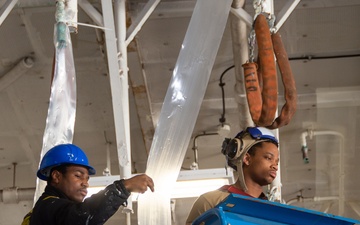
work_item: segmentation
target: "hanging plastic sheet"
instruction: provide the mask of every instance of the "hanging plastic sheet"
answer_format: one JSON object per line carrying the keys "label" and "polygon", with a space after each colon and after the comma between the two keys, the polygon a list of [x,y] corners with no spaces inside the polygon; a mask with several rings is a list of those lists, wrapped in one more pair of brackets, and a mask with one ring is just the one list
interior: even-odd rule
{"label": "hanging plastic sheet", "polygon": [[138,220],[140,225],[171,225],[170,202],[171,190],[175,183],[189,143],[191,136],[209,80],[210,75],[226,24],[232,0],[221,1],[217,0],[198,0],[195,6],[191,20],[169,85],[155,133],[148,160],[147,169],[146,173],[153,178],[155,185],[155,193],[147,192],[139,197],[138,208]]}
{"label": "hanging plastic sheet", "polygon": [[[55,25],[55,30],[54,37],[55,51],[54,74],[51,87],[51,91],[47,117],[46,120],[46,125],[43,137],[43,144],[41,152],[41,159],[48,150],[57,144],[68,143],[72,143],[73,138],[76,110],[76,81],[72,47],[69,30],[65,23],[60,22]],[[37,180],[37,184],[34,202],[40,197],[47,183],[38,179]]]}

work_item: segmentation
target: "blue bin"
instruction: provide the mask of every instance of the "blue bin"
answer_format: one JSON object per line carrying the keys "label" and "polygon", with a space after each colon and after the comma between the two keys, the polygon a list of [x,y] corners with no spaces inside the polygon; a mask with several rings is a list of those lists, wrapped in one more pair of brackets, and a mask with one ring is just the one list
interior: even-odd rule
{"label": "blue bin", "polygon": [[214,208],[207,211],[193,221],[192,225],[271,225],[352,225],[356,224],[360,225],[360,221],[356,220],[324,213],[299,207],[286,205],[284,204],[264,200],[235,194],[230,194],[228,198]]}

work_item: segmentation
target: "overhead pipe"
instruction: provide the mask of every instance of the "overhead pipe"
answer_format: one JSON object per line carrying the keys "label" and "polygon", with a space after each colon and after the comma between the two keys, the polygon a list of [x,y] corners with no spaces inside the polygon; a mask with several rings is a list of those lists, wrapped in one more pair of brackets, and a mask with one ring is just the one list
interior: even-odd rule
{"label": "overhead pipe", "polygon": [[337,196],[332,196],[320,197],[314,196],[316,197],[305,197],[299,196],[286,202],[287,205],[291,205],[295,203],[311,201],[317,202],[320,201],[326,201],[339,200],[339,197]]}
{"label": "overhead pipe", "polygon": [[350,202],[348,203],[355,213],[360,217],[360,207],[359,203],[357,204],[354,202]]}
{"label": "overhead pipe", "polygon": [[[105,31],[106,49],[109,73],[114,115],[115,127],[116,143],[119,163],[120,177],[124,179],[131,177],[130,126],[128,86],[127,50],[125,45],[126,19],[125,0],[119,0],[115,1],[113,6],[111,1],[103,0],[101,2]],[[123,208],[123,212],[126,212],[126,225],[131,223],[130,212],[133,212],[132,207],[132,200],[129,196],[127,207]]]}
{"label": "overhead pipe", "polygon": [[[290,199],[289,201],[285,202],[284,203],[288,205],[291,205],[298,202],[309,202],[326,201],[339,200],[339,198],[338,196],[334,196],[316,197],[318,196],[312,197],[305,197],[305,199],[302,195],[302,190],[300,190],[299,193],[296,198]],[[324,213],[328,213],[329,209],[331,208],[331,204],[328,204],[325,210],[323,210]]]}
{"label": "overhead pipe", "polygon": [[[119,163],[121,168],[120,173],[122,178],[131,178],[131,151],[130,128],[130,121],[129,98],[129,93],[128,70],[127,47],[125,42],[126,40],[126,29],[127,31],[126,22],[126,5],[125,0],[114,0],[114,15],[115,29],[117,40],[117,46],[119,69],[120,75],[122,88],[123,104],[123,113],[125,134],[125,138],[127,147],[125,150],[127,152],[123,152],[120,154],[126,154],[129,160],[124,164]],[[126,214],[126,224],[130,225],[131,221],[131,213],[133,213],[132,199],[130,196],[127,201],[128,203],[126,207],[124,207],[122,211]]]}
{"label": "overhead pipe", "polygon": [[110,148],[111,142],[107,140],[106,133],[105,131],[104,133],[106,144],[106,165],[107,165],[105,169],[103,171],[103,175],[106,176],[111,176],[111,163]]}
{"label": "overhead pipe", "polygon": [[[296,198],[289,201],[285,204],[291,205],[296,202],[308,202],[325,201],[337,200],[340,198],[336,196],[329,196],[327,197],[319,197],[301,198]],[[325,210],[322,211],[327,214],[331,207],[331,203],[329,203],[325,209]]]}
{"label": "overhead pipe", "polygon": [[3,75],[0,75],[0,91],[4,90],[5,89],[22,76],[30,69],[34,66],[34,59],[31,57],[25,57],[21,59],[10,71]]}
{"label": "overhead pipe", "polygon": [[[239,119],[240,121],[240,128],[245,128],[249,126],[253,125],[253,121],[252,121],[248,107],[245,93],[244,76],[242,66],[248,59],[249,50],[248,41],[248,24],[244,20],[240,19],[233,13],[230,14],[231,31],[233,52],[234,58],[236,83],[235,84],[235,100],[238,105],[239,115],[241,115]],[[231,7],[235,9],[243,8],[246,0],[233,0]]]}
{"label": "overhead pipe", "polygon": [[19,203],[19,201],[32,201],[34,200],[35,188],[23,188],[12,187],[8,188],[4,188],[3,190],[0,190],[0,202],[2,202],[5,204],[10,204]]}
{"label": "overhead pipe", "polygon": [[310,140],[311,139],[315,136],[322,135],[328,135],[337,136],[340,138],[339,159],[339,215],[343,215],[344,213],[344,206],[345,202],[344,193],[344,136],[342,133],[335,131],[315,131],[311,129],[308,130],[304,132],[302,132],[300,137],[301,139],[301,145],[302,145],[301,149],[303,153],[303,159],[305,163],[309,163],[308,152],[308,147],[306,139],[309,135]]}
{"label": "overhead pipe", "polygon": [[13,164],[13,186],[2,190],[0,190],[0,202],[2,202],[5,204],[10,204],[17,203],[20,201],[28,201],[33,200],[35,192],[35,188],[27,188],[19,189],[16,185],[15,183],[16,179],[16,168],[17,164],[15,161]]}

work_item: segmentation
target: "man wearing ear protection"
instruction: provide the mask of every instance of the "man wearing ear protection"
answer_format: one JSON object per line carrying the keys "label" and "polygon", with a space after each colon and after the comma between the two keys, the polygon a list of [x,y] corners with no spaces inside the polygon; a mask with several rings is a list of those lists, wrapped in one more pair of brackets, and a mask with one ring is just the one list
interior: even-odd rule
{"label": "man wearing ear protection", "polygon": [[214,207],[227,198],[230,193],[233,193],[252,197],[256,198],[267,199],[263,191],[262,187],[268,185],[275,179],[277,172],[279,160],[278,141],[269,129],[261,127],[249,127],[239,133],[232,139],[226,137],[223,143],[221,152],[225,155],[228,165],[236,171],[238,175],[237,181],[231,185],[226,185],[216,190],[202,194],[195,202],[185,223],[189,225],[199,216],[206,211]]}

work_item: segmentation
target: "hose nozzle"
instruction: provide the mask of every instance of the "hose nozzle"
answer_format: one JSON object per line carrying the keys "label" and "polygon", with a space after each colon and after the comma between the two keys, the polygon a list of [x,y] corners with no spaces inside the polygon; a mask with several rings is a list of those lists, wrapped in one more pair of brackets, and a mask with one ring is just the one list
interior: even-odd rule
{"label": "hose nozzle", "polygon": [[305,164],[308,164],[309,163],[308,152],[308,147],[306,146],[302,146],[301,150],[303,154],[302,153],[303,157],[303,160]]}

